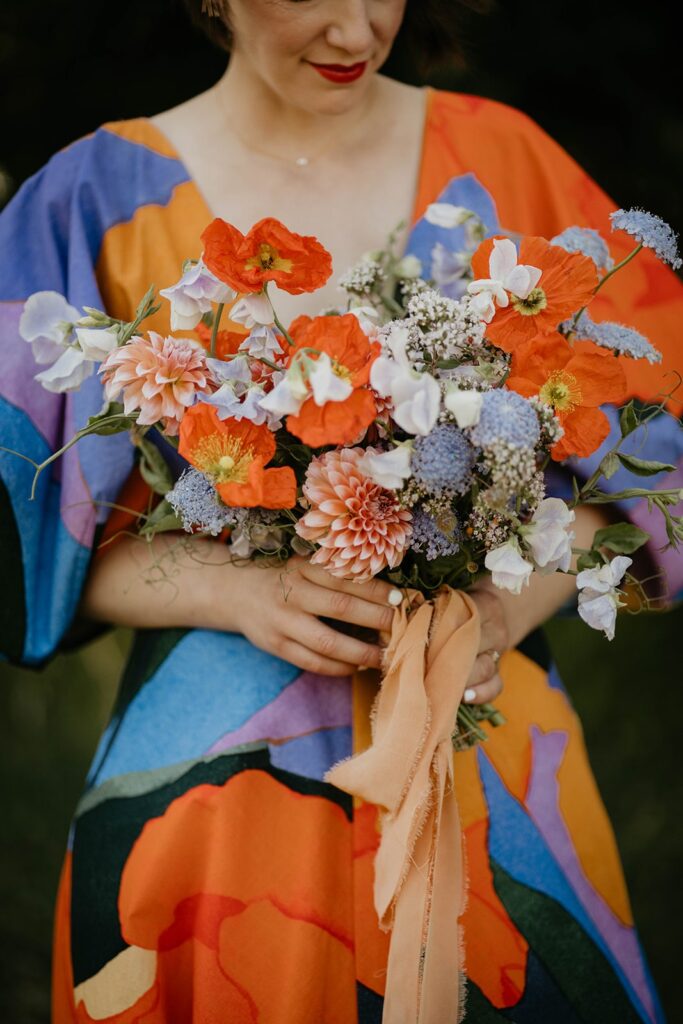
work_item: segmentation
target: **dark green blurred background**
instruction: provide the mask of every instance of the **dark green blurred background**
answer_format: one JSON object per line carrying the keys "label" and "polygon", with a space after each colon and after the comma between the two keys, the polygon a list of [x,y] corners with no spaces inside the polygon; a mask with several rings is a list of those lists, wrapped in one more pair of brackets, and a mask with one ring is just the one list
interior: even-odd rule
{"label": "dark green blurred background", "polygon": [[[524,109],[569,150],[621,205],[643,205],[680,227],[683,136],[679,106],[679,44],[671,24],[672,5],[656,0],[644,5],[551,0],[503,0],[493,17],[469,20],[464,29],[470,53],[469,68],[456,67],[429,77],[433,84],[494,97]],[[679,1017],[676,989],[681,947],[681,885],[676,880],[682,849],[679,721],[682,717],[680,651],[683,611],[621,619],[612,645],[573,619],[554,620],[547,631],[574,702],[582,718],[594,771],[615,827],[641,937],[672,1022]],[[224,59],[188,28],[179,4],[168,0],[117,0],[116,4],[81,0],[2,0],[0,15],[0,204],[57,149],[107,120],[155,113],[211,85],[221,72]],[[110,633],[77,654],[59,657],[42,674],[0,667],[0,766],[4,799],[0,882],[0,1022],[47,1022],[52,904],[69,820],[96,742],[111,707],[129,636]],[[405,47],[388,69],[397,77],[419,81]]]}

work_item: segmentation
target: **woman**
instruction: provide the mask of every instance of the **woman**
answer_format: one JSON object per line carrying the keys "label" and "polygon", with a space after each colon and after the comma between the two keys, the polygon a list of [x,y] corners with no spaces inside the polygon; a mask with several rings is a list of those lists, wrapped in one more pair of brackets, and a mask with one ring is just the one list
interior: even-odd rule
{"label": "woman", "polygon": [[[74,824],[58,902],[53,997],[54,1021],[237,1022],[368,1022],[381,1020],[388,938],[377,925],[371,897],[376,812],[321,781],[327,768],[367,742],[371,684],[352,707],[350,676],[357,666],[378,667],[381,648],[333,629],[318,617],[387,630],[393,613],[388,583],[343,583],[297,557],[282,570],[231,566],[219,542],[194,541],[194,553],[170,561],[159,541],[154,578],[145,544],[121,533],[125,512],[141,492],[128,442],[120,437],[89,439],[67,454],[53,477],[42,477],[35,505],[26,504],[31,466],[3,457],[6,571],[18,586],[13,621],[3,622],[5,655],[38,664],[94,621],[140,628],[111,723],[100,744]],[[200,232],[214,215],[246,228],[268,214],[300,233],[316,234],[331,251],[337,272],[380,243],[401,219],[412,225],[399,242],[427,260],[438,235],[420,216],[438,197],[477,210],[489,229],[552,236],[572,223],[606,231],[611,202],[556,144],[521,113],[483,99],[405,87],[378,74],[404,18],[426,17],[453,5],[399,0],[230,0],[206,26],[232,51],[228,69],[213,89],[153,118],[108,124],[60,153],[22,189],[2,219],[2,239],[13,254],[1,295],[5,350],[13,364],[2,386],[6,444],[39,460],[99,409],[102,396],[95,378],[68,398],[44,393],[32,379],[37,367],[16,329],[23,302],[32,291],[54,288],[76,306],[98,305],[127,320],[151,280],[160,288],[174,283],[183,257],[200,255]],[[481,584],[474,595],[483,618],[481,647],[466,697],[476,703],[495,699],[509,721],[480,749],[456,755],[456,786],[467,849],[470,895],[463,921],[468,980],[467,1021],[661,1021],[663,1017],[634,928],[614,839],[588,764],[578,721],[535,629],[569,598],[572,579],[541,576],[520,600]],[[673,277],[645,253],[597,310],[669,340],[680,293]],[[339,299],[331,285],[310,296],[276,295],[282,320],[332,305]],[[583,508],[576,522],[577,547],[604,522],[601,513]],[[659,391],[661,368],[650,368],[631,384],[633,393],[648,396]],[[150,327],[169,333],[163,309]]]}

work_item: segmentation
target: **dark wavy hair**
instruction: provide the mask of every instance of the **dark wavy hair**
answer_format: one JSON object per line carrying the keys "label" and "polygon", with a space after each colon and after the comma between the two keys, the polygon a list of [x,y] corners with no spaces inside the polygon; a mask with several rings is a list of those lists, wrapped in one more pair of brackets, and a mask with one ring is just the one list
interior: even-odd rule
{"label": "dark wavy hair", "polygon": [[[489,13],[495,5],[495,0],[408,0],[404,20],[395,44],[405,50],[409,50],[418,68],[425,71],[452,63],[463,63],[465,58],[466,23],[469,15]],[[218,0],[181,0],[192,20],[215,45],[227,52],[231,49],[231,31],[224,18],[208,14],[205,9],[220,11],[222,3]]]}

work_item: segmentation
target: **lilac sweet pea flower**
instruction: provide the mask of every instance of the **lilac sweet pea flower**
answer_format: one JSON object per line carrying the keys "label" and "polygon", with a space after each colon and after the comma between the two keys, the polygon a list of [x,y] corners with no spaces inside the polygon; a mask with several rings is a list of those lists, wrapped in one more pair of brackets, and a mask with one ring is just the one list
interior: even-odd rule
{"label": "lilac sweet pea flower", "polygon": [[211,311],[213,303],[224,303],[230,301],[236,293],[213,275],[201,259],[185,270],[180,280],[173,286],[160,290],[160,294],[171,302],[171,330],[192,330],[199,322],[204,314]]}
{"label": "lilac sweet pea flower", "polygon": [[596,568],[584,570],[577,575],[576,582],[579,590],[578,605],[579,615],[590,627],[604,632],[608,640],[614,639],[617,610],[621,603],[617,589],[622,580],[627,568],[632,564],[632,559],[624,556],[617,556],[608,563]]}

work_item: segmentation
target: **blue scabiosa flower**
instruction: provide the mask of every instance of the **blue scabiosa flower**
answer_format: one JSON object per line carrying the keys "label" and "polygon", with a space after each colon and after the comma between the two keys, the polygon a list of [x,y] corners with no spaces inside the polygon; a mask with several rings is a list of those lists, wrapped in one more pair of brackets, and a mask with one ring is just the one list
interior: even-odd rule
{"label": "blue scabiosa flower", "polygon": [[413,518],[410,545],[415,551],[423,553],[428,560],[433,560],[438,557],[454,555],[460,549],[461,531],[455,514],[449,511],[434,516],[421,506],[417,506],[412,509]]}
{"label": "blue scabiosa flower", "polygon": [[574,226],[568,228],[551,239],[551,244],[562,248],[569,253],[579,253],[593,260],[599,270],[611,270],[613,263],[608,247],[601,235],[593,229]]}
{"label": "blue scabiosa flower", "polygon": [[226,526],[235,525],[244,514],[243,510],[227,507],[221,504],[216,491],[207,477],[198,470],[191,469],[184,472],[175,484],[173,490],[167,495],[167,499],[181,520],[185,531],[190,532],[195,528],[215,536]]}
{"label": "blue scabiosa flower", "polygon": [[638,208],[634,208],[627,210],[620,209],[610,215],[613,230],[622,230],[629,234],[644,246],[653,250],[660,260],[671,265],[673,269],[679,269],[683,262],[678,254],[677,236],[669,224],[657,216]]}
{"label": "blue scabiosa flower", "polygon": [[416,438],[411,465],[414,479],[432,494],[462,494],[469,488],[476,456],[475,450],[463,432],[454,423],[437,424],[430,434]]}
{"label": "blue scabiosa flower", "polygon": [[650,343],[648,339],[636,330],[614,322],[594,322],[585,311],[577,322],[575,329],[577,337],[592,341],[602,347],[614,350],[622,355],[637,359],[644,358],[653,364],[661,361],[662,357],[660,352]]}
{"label": "blue scabiosa flower", "polygon": [[534,448],[540,437],[540,429],[539,420],[535,410],[529,401],[515,392],[500,388],[484,392],[479,422],[469,431],[474,444],[485,448],[494,446],[502,442],[517,448]]}

